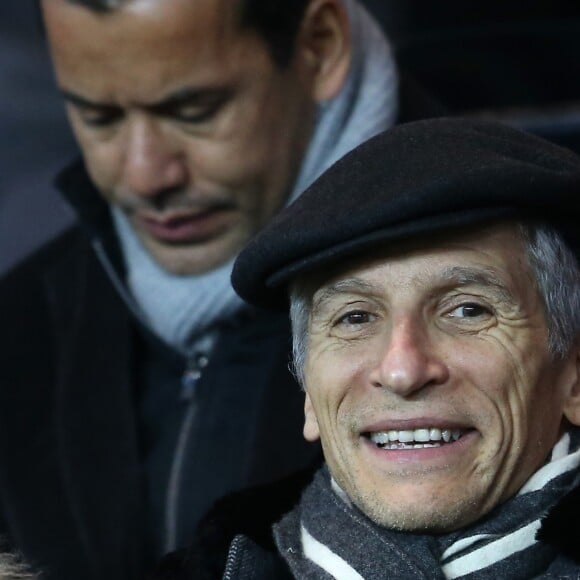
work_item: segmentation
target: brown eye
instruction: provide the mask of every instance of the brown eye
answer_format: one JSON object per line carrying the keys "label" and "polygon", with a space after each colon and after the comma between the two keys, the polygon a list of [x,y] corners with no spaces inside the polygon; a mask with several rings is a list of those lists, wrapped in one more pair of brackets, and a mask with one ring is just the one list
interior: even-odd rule
{"label": "brown eye", "polygon": [[344,314],[338,321],[339,324],[358,325],[367,323],[371,320],[371,316],[368,312],[362,311],[355,311]]}
{"label": "brown eye", "polygon": [[467,303],[461,305],[457,307],[449,313],[449,317],[460,318],[474,318],[490,314],[489,310],[483,306],[475,303]]}

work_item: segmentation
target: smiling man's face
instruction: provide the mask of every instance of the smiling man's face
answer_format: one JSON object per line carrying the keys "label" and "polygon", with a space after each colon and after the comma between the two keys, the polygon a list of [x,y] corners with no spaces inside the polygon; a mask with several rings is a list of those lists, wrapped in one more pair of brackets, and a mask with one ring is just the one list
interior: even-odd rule
{"label": "smiling man's face", "polygon": [[563,419],[576,396],[578,379],[575,353],[556,363],[549,350],[547,324],[541,299],[535,287],[522,242],[514,227],[501,225],[472,236],[464,236],[373,258],[330,278],[314,293],[309,328],[309,349],[305,366],[306,406],[305,436],[310,440],[321,439],[327,463],[335,480],[362,511],[379,524],[405,530],[451,531],[471,523],[516,493],[525,481],[543,464],[561,432]]}

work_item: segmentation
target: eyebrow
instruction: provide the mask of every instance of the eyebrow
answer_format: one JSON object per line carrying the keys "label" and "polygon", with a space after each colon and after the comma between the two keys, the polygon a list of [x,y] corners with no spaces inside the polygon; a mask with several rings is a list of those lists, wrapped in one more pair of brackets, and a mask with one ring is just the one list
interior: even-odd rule
{"label": "eyebrow", "polygon": [[[515,300],[513,294],[493,269],[483,267],[473,268],[458,266],[450,266],[442,271],[438,277],[446,284],[456,287],[475,285],[491,289],[502,303],[514,304]],[[371,294],[381,290],[361,278],[348,278],[336,282],[316,291],[312,304],[312,313],[318,311],[324,303],[339,295],[352,293]]]}
{"label": "eyebrow", "polygon": [[459,287],[472,285],[476,285],[491,289],[502,302],[513,304],[515,301],[512,293],[503,280],[499,277],[494,269],[482,267],[474,268],[456,266],[452,266],[444,269],[441,275],[442,279]]}
{"label": "eyebrow", "polygon": [[[149,105],[144,105],[144,108],[158,114],[162,114],[193,104],[216,103],[226,99],[231,93],[231,89],[222,87],[208,88],[199,89],[190,87],[185,87],[177,90],[167,96],[157,103]],[[96,102],[82,96],[66,89],[61,89],[60,93],[65,100],[81,108],[106,109],[118,109],[117,105],[109,103]]]}
{"label": "eyebrow", "polygon": [[109,104],[101,103],[97,103],[68,90],[62,89],[61,88],[60,93],[64,100],[80,107],[85,108],[114,108],[114,106]]}
{"label": "eyebrow", "polygon": [[321,305],[330,300],[338,295],[353,293],[364,293],[366,294],[374,292],[376,290],[375,286],[359,278],[349,278],[338,281],[323,288],[315,293],[312,305],[312,311],[315,312],[320,309]]}

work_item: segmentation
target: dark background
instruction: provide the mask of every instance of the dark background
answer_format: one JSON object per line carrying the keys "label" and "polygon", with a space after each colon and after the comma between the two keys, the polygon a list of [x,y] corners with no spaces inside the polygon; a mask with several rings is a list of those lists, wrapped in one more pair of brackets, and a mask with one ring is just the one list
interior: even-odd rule
{"label": "dark background", "polygon": [[34,0],[1,0],[0,5],[0,275],[18,260],[62,229],[72,218],[51,186],[52,176],[65,161],[75,154],[76,147],[67,126],[61,101],[56,92],[39,22]]}

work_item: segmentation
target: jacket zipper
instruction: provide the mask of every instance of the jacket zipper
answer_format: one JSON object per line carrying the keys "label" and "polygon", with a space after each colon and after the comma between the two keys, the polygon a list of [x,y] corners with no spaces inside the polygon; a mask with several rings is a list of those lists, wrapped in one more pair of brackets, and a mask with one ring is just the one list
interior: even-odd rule
{"label": "jacket zipper", "polygon": [[181,400],[188,405],[184,418],[181,425],[171,467],[166,497],[165,522],[166,532],[164,546],[165,553],[173,551],[177,548],[178,520],[182,473],[185,461],[187,446],[197,410],[195,394],[196,388],[202,375],[202,370],[208,365],[208,355],[197,353],[190,357],[181,380]]}
{"label": "jacket zipper", "polygon": [[243,536],[237,534],[234,538],[230,546],[228,553],[224,574],[222,580],[234,580],[236,571],[239,565],[238,560],[239,560],[238,555],[241,550],[241,546],[243,542]]}
{"label": "jacket zipper", "polygon": [[[205,353],[210,351],[213,346],[215,335],[210,335],[203,342],[202,349],[208,349],[203,352],[196,352],[189,357],[181,381],[181,387],[180,400],[188,405],[180,430],[171,466],[165,505],[165,538],[164,545],[165,553],[176,550],[177,545],[178,523],[178,513],[181,478],[189,436],[193,426],[196,413],[195,391],[203,370],[209,362],[209,356]],[[149,327],[135,301],[123,283],[110,260],[100,239],[93,239],[92,244],[99,260],[116,289],[131,312],[145,327]]]}
{"label": "jacket zipper", "polygon": [[113,265],[107,255],[102,242],[98,239],[93,239],[92,245],[99,260],[114,287],[119,294],[129,310],[137,320],[141,322],[146,328],[148,326],[144,319],[143,315],[133,298],[121,280]]}

